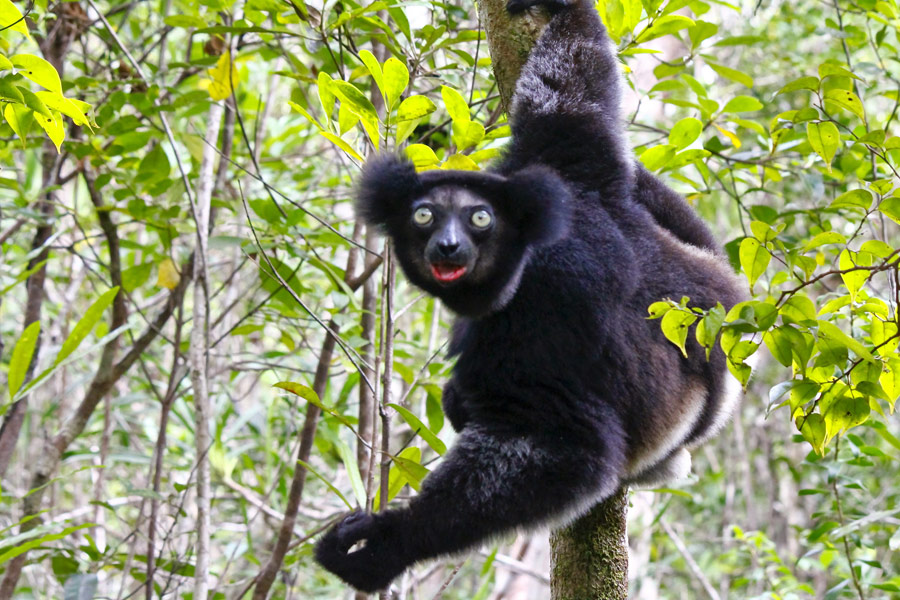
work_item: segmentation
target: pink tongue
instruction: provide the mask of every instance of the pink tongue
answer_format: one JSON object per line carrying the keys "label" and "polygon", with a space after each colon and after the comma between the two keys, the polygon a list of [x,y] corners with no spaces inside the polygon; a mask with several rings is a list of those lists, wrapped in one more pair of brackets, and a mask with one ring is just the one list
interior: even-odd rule
{"label": "pink tongue", "polygon": [[466,266],[461,266],[442,264],[432,264],[431,266],[434,277],[438,280],[444,282],[448,282],[453,281],[459,278],[466,272]]}

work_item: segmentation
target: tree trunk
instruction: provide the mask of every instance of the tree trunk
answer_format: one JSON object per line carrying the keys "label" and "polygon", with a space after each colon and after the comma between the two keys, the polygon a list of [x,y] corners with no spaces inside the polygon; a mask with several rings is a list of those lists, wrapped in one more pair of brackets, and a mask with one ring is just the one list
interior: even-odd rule
{"label": "tree trunk", "polygon": [[[551,596],[553,600],[626,600],[628,588],[627,570],[628,554],[626,527],[627,487],[623,487],[610,498],[594,507],[588,514],[571,524],[552,533]],[[526,14],[512,19],[505,10],[506,0],[478,0],[479,15],[485,30],[503,108],[508,110],[518,77],[531,49],[549,19],[545,13]]]}
{"label": "tree trunk", "polygon": [[568,526],[554,531],[551,535],[551,600],[626,600],[628,589],[628,552],[626,528],[627,496],[627,487],[623,487],[611,497],[597,505],[587,514]]}

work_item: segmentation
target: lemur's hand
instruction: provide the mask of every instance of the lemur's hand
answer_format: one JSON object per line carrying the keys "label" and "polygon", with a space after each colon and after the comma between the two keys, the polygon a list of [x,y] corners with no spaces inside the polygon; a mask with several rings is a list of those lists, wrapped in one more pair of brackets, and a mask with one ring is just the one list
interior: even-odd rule
{"label": "lemur's hand", "polygon": [[576,4],[582,0],[508,0],[506,7],[507,11],[511,14],[518,14],[523,12],[529,8],[540,5],[547,7],[553,14],[563,8]]}

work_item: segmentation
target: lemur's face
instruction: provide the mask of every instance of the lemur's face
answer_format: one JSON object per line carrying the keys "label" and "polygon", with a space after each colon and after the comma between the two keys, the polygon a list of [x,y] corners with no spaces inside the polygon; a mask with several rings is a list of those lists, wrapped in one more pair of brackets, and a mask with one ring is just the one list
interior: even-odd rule
{"label": "lemur's face", "polygon": [[435,187],[425,195],[410,203],[409,210],[403,259],[412,265],[419,276],[444,288],[456,286],[464,282],[477,283],[490,276],[505,240],[511,233],[503,215],[486,199],[466,189],[453,186]]}

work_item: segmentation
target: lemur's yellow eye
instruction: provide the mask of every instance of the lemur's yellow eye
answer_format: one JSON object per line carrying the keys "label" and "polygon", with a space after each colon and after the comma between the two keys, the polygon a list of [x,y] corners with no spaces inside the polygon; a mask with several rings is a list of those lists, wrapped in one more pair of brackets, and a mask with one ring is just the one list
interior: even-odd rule
{"label": "lemur's yellow eye", "polygon": [[489,226],[492,221],[492,217],[487,211],[483,210],[479,210],[474,213],[471,218],[471,221],[473,225],[479,228],[485,228]]}
{"label": "lemur's yellow eye", "polygon": [[419,225],[427,225],[431,223],[433,219],[433,215],[431,210],[426,207],[419,207],[415,212],[413,216],[414,222]]}

